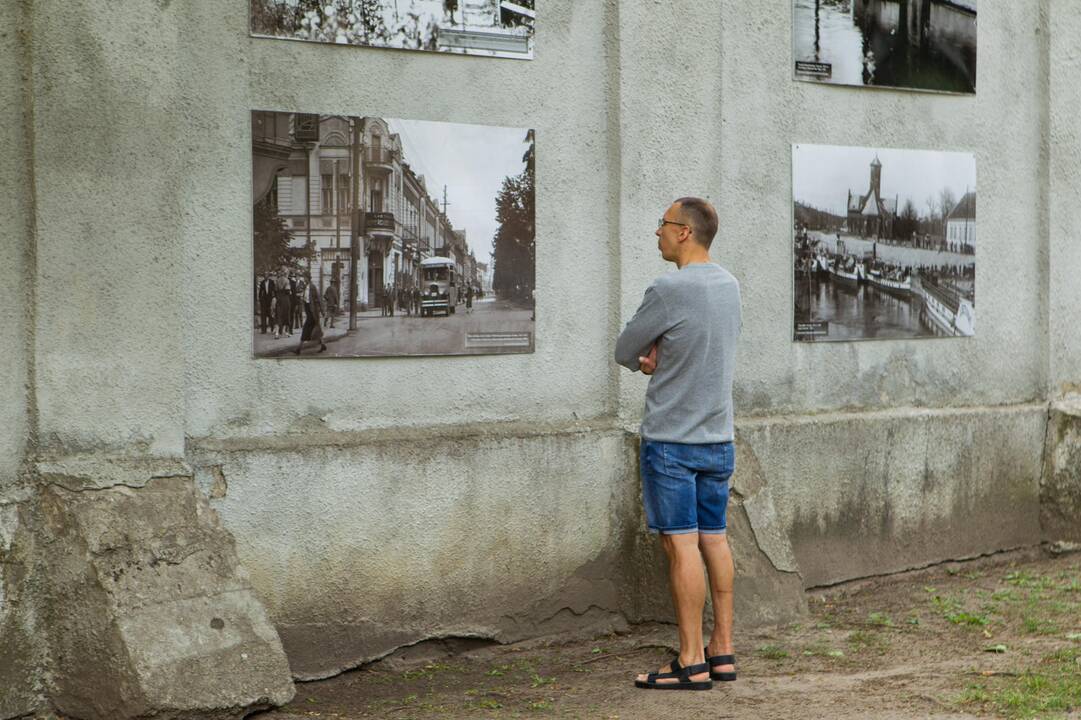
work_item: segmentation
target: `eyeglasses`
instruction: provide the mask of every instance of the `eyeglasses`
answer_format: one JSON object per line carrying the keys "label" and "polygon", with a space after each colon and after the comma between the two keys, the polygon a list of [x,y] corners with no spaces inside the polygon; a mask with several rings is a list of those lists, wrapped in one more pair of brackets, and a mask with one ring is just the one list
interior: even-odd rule
{"label": "eyeglasses", "polygon": [[658,229],[663,228],[664,225],[669,224],[678,225],[684,227],[691,227],[690,225],[673,221],[670,221],[662,218],[658,220]]}

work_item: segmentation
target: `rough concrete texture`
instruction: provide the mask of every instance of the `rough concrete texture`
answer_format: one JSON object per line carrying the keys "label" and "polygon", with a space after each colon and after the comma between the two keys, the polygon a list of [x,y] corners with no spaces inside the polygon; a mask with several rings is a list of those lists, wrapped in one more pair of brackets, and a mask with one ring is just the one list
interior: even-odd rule
{"label": "rough concrete texture", "polygon": [[189,477],[177,476],[152,479],[139,489],[122,486],[74,491],[55,483],[46,485],[42,493],[44,527],[39,540],[46,566],[47,589],[42,605],[56,671],[49,698],[58,712],[87,720],[120,720],[126,718],[238,718],[253,710],[286,703],[294,695],[289,669],[279,641],[238,562],[232,540]]}
{"label": "rough concrete texture", "polygon": [[378,434],[315,436],[303,449],[269,443],[211,443],[192,450],[208,479],[220,475],[227,483],[227,493],[213,504],[238,539],[238,552],[282,636],[295,676],[302,679],[323,677],[385,655],[399,647],[430,638],[469,637],[507,641],[587,626],[604,631],[621,623],[620,544],[629,527],[638,526],[638,508],[632,503],[634,472],[625,434],[618,429],[582,426],[567,432],[517,429],[520,434],[485,437],[463,433],[420,433],[393,438]]}
{"label": "rough concrete texture", "polygon": [[1081,164],[1077,163],[1076,149],[1081,147],[1081,90],[1075,80],[1081,61],[1081,48],[1076,41],[1081,29],[1081,15],[1075,5],[1048,0],[1047,7],[1049,32],[1047,70],[1048,126],[1043,149],[1047,164],[1048,240],[1042,251],[1046,253],[1048,265],[1047,298],[1049,389],[1052,398],[1081,391],[1081,324],[1076,321],[1081,302],[1081,284],[1078,280],[1078,269],[1081,265],[1081,244],[1077,239],[1078,199],[1081,195]]}
{"label": "rough concrete texture", "polygon": [[123,453],[179,456],[183,451],[183,392],[181,224],[185,156],[179,140],[193,141],[184,111],[193,102],[181,92],[189,71],[177,66],[180,23],[169,3],[119,4],[80,0],[34,0],[31,13],[36,255],[34,337],[38,436],[42,448],[62,455],[117,447]]}
{"label": "rough concrete texture", "polygon": [[828,585],[856,578],[897,572],[951,559],[959,559],[1037,544],[1040,540],[1040,484],[1046,408],[1042,405],[956,410],[904,410],[854,414],[838,414],[745,422],[739,433],[769,483],[779,522],[791,541],[798,568],[807,587]]}
{"label": "rough concrete texture", "polygon": [[[281,633],[295,676],[304,679],[327,676],[423,640],[450,637],[486,638],[502,642],[572,630],[601,631],[621,626],[625,619],[671,619],[664,570],[642,519],[634,437],[616,428],[582,425],[575,427],[507,427],[500,435],[477,436],[473,427],[454,433],[374,433],[314,435],[303,451],[280,441],[208,443],[193,449],[204,490],[229,488],[213,505],[240,540],[238,550]],[[740,511],[735,531],[742,622],[750,625],[792,617],[804,603],[797,575],[779,572],[755,545],[754,533]],[[791,553],[782,535],[778,539],[780,564],[791,566]]]}
{"label": "rough concrete texture", "polygon": [[27,503],[0,503],[0,718],[22,717],[43,706],[44,664],[44,649],[40,637],[41,628],[37,617],[32,588],[34,547]]}
{"label": "rough concrete texture", "polygon": [[31,305],[27,278],[31,212],[29,142],[25,131],[26,85],[23,75],[27,68],[26,26],[22,3],[6,2],[0,8],[0,144],[5,160],[0,165],[0,216],[4,222],[4,234],[0,244],[0,307],[3,311],[4,331],[3,349],[0,353],[0,503],[18,481],[29,430],[27,394],[28,382],[28,319]]}
{"label": "rough concrete texture", "polygon": [[[0,303],[15,350],[0,354],[0,507],[46,504],[59,531],[43,551],[54,589],[78,580],[80,629],[53,603],[62,648],[104,678],[97,708],[169,706],[160,682],[170,670],[195,683],[195,642],[207,640],[209,667],[232,668],[231,633],[259,611],[209,571],[202,590],[222,609],[212,616],[190,587],[169,595],[155,579],[182,575],[226,546],[222,530],[204,525],[183,462],[193,462],[284,638],[299,677],[327,674],[425,638],[464,634],[506,640],[573,627],[611,627],[625,617],[660,617],[667,607],[656,544],[641,532],[633,445],[622,433],[641,413],[644,379],[613,366],[610,346],[653,277],[667,270],[655,252],[654,221],[669,199],[692,192],[714,199],[723,224],[714,255],[742,281],[745,315],[735,392],[741,437],[732,516],[733,544],[745,594],[738,600],[742,618],[783,618],[802,611],[791,590],[1037,541],[1044,409],[1025,405],[1081,384],[1077,228],[1077,26],[1072,2],[1020,0],[981,7],[979,95],[967,97],[829,87],[791,81],[790,1],[686,0],[681,3],[553,0],[543,3],[535,61],[523,62],[294,43],[247,37],[247,3],[104,3],[94,0],[0,2],[0,143],[11,162],[0,167],[0,212],[14,241],[0,243]],[[335,112],[536,128],[538,153],[537,352],[531,355],[321,362],[253,361],[250,356],[250,110]],[[807,345],[791,343],[791,142],[962,150],[976,153],[981,197],[977,292],[981,321],[976,338]],[[47,497],[12,495],[27,450],[42,455]],[[36,616],[26,603],[0,617],[0,649],[15,648]],[[157,616],[187,630],[161,644],[178,657],[150,654]],[[176,566],[154,554],[181,537],[204,548]],[[58,678],[69,708],[93,690],[77,674]],[[5,593],[14,598],[19,586],[22,561],[5,564]],[[114,578],[103,571],[119,557],[141,565]],[[86,531],[97,522],[119,549],[95,556],[105,540]],[[253,687],[244,702],[191,692],[200,702],[244,704],[262,692]],[[17,531],[5,556],[30,557]]]}
{"label": "rough concrete texture", "polygon": [[1047,542],[1081,542],[1081,397],[1075,395],[1051,405],[1047,429],[1043,476],[1041,486],[1041,512],[1040,516],[1043,538]]}

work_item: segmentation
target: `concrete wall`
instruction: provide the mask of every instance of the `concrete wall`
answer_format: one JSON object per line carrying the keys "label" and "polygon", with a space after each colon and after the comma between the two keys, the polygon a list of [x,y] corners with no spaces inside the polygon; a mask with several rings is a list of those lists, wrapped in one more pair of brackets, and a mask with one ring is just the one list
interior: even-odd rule
{"label": "concrete wall", "polygon": [[1081,13],[1067,4],[1047,2],[1051,31],[1048,41],[1048,131],[1045,136],[1044,154],[1047,166],[1048,238],[1042,250],[1046,255],[1049,269],[1047,283],[1047,334],[1050,393],[1052,397],[1081,392],[1081,323],[1076,322],[1077,311],[1081,306],[1081,284],[1078,280],[1078,269],[1081,265],[1081,245],[1078,241],[1079,198],[1081,194],[1081,165],[1077,160],[1077,149],[1081,147],[1081,91],[1071,77],[1081,65],[1081,48],[1069,38],[1081,31]]}
{"label": "concrete wall", "polygon": [[35,613],[33,608],[30,515],[22,467],[30,433],[28,323],[31,308],[30,257],[31,208],[30,139],[26,130],[28,49],[25,7],[22,3],[4,3],[0,10],[0,151],[5,159],[0,165],[0,215],[6,226],[0,244],[0,302],[4,331],[3,349],[0,353],[0,689],[0,718],[27,715],[39,705],[38,671],[43,659],[35,639]]}
{"label": "concrete wall", "polygon": [[[35,241],[1,268],[0,294],[36,288],[32,354],[40,453],[95,463],[95,486],[125,482],[116,458],[161,464],[192,462],[281,634],[298,676],[324,675],[426,638],[462,635],[502,640],[572,627],[596,627],[663,614],[660,580],[637,562],[648,553],[638,508],[633,429],[641,413],[644,378],[622,372],[609,359],[614,338],[655,276],[668,270],[656,253],[655,221],[672,197],[701,193],[716,202],[722,220],[715,254],[742,282],[745,317],[735,392],[740,439],[738,563],[755,602],[799,607],[770,597],[797,570],[810,586],[1038,542],[1045,398],[1076,381],[1081,335],[1072,322],[1081,265],[1071,233],[1081,217],[1076,201],[1076,12],[1041,0],[986,4],[980,15],[979,95],[970,97],[818,86],[791,81],[791,2],[554,0],[543,4],[533,62],[358,49],[248,38],[246,4],[146,3],[133,7],[82,0],[38,0],[32,4]],[[530,127],[538,130],[537,351],[532,355],[295,362],[250,359],[250,119],[252,109],[358,114]],[[791,342],[791,144],[797,142],[961,150],[976,153],[979,177],[978,329],[976,338],[804,345]],[[0,473],[18,467],[26,422],[18,390],[5,381]],[[24,378],[29,353],[0,358],[0,379]],[[17,119],[1,128],[4,150],[26,148]],[[0,94],[20,97],[20,75],[0,68]],[[29,217],[17,192],[13,215]]]}

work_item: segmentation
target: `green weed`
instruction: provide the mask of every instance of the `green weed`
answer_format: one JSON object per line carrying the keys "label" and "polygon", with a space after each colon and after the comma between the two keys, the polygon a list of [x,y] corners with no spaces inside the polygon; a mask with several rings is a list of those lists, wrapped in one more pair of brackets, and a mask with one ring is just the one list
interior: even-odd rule
{"label": "green weed", "polygon": [[789,653],[781,647],[777,645],[772,645],[771,644],[761,646],[756,651],[761,657],[772,660],[781,660],[789,657]]}

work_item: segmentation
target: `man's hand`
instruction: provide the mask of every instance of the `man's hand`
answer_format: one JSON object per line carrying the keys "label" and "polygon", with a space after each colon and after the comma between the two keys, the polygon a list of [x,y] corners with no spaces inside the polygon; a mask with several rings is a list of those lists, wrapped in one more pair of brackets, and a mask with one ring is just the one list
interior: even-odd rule
{"label": "man's hand", "polygon": [[651,375],[655,372],[657,364],[657,344],[654,342],[646,356],[640,356],[638,357],[641,372],[646,375]]}

